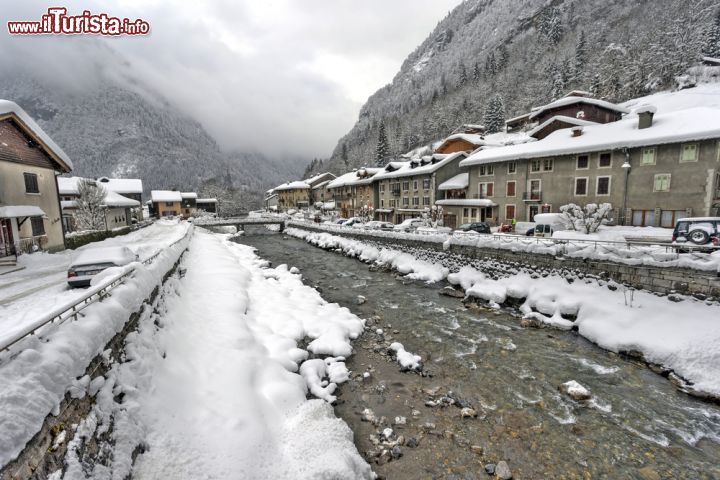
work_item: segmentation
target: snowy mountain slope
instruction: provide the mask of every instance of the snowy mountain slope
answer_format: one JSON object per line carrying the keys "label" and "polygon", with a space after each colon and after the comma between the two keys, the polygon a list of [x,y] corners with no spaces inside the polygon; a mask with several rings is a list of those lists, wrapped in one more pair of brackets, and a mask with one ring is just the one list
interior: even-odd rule
{"label": "snowy mountain slope", "polygon": [[586,0],[467,0],[453,10],[415,51],[410,54],[391,83],[374,93],[362,108],[358,121],[351,131],[338,142],[329,162],[324,162],[323,167],[339,172],[349,167],[373,164],[377,161],[378,128],[384,123],[393,156],[445,136],[461,123],[483,123],[488,100],[499,94],[506,118],[529,111],[531,107],[545,103],[573,88],[592,90],[600,96],[617,102],[671,87],[675,77],[696,61],[707,46],[707,34],[715,9],[709,1],[685,2],[677,0],[609,0],[605,2]]}
{"label": "snowy mountain slope", "polygon": [[222,152],[215,141],[198,122],[182,114],[160,96],[148,90],[140,90],[132,79],[125,79],[126,84],[107,79],[81,92],[60,90],[39,78],[30,76],[9,75],[0,73],[0,98],[12,99],[27,111],[73,159],[75,167],[73,175],[93,177],[103,176],[138,177],[142,179],[146,195],[152,189],[202,190],[205,181],[216,178],[223,187],[231,187],[242,194],[241,202],[252,208],[259,206],[264,190],[299,175],[299,162],[269,159],[258,153]]}

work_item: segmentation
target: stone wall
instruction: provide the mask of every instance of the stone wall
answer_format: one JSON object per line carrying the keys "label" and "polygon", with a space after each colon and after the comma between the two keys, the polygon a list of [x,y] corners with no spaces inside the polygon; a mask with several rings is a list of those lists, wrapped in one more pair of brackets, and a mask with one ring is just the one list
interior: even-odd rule
{"label": "stone wall", "polygon": [[291,227],[343,236],[384,247],[393,247],[432,261],[440,262],[449,268],[464,264],[468,264],[500,274],[516,271],[534,271],[541,274],[553,272],[577,274],[615,281],[626,286],[664,294],[688,294],[700,299],[720,300],[720,278],[716,274],[690,269],[668,267],[630,266],[621,263],[554,256],[545,254],[518,252],[497,249],[458,245],[451,245],[446,251],[441,243],[417,240],[389,238],[352,232],[345,233],[329,232],[313,225],[301,225],[294,223]]}

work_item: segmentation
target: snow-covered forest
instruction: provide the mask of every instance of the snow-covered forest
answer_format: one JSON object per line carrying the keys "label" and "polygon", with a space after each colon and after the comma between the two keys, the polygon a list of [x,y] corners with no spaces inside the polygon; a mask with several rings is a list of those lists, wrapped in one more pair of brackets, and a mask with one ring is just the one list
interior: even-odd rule
{"label": "snow-covered forest", "polygon": [[[315,161],[310,170],[345,171],[349,168],[370,164],[441,138],[463,123],[484,123],[492,131],[502,127],[501,120],[528,112],[531,107],[544,104],[571,89],[583,89],[612,101],[620,101],[675,86],[676,78],[704,56],[720,56],[720,3],[716,0],[685,1],[681,0],[638,1],[634,0],[612,0],[601,2],[582,0],[467,0],[447,15],[422,44],[410,54],[391,83],[373,94],[363,107],[355,127],[339,141],[329,160]],[[379,147],[379,131],[382,125],[387,145]]]}

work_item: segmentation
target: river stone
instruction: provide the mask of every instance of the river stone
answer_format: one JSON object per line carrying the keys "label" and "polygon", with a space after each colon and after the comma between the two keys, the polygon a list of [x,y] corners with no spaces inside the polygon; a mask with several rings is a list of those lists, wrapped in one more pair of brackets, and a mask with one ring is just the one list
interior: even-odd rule
{"label": "river stone", "polygon": [[461,418],[473,418],[477,417],[477,413],[474,409],[467,407],[461,409]]}
{"label": "river stone", "polygon": [[416,448],[419,444],[418,440],[414,437],[410,437],[407,441],[405,445],[410,448]]}
{"label": "river stone", "polygon": [[403,452],[402,451],[398,446],[394,446],[391,451],[392,458],[394,459],[398,459],[403,456]]}
{"label": "river stone", "polygon": [[643,480],[661,480],[661,476],[653,469],[649,467],[643,467],[638,470],[638,473]]}
{"label": "river stone", "polygon": [[366,297],[361,295],[358,295],[356,298],[356,304],[359,305],[366,303]]}
{"label": "river stone", "polygon": [[494,474],[496,469],[496,465],[491,463],[484,465],[485,472],[489,475],[493,475]]}
{"label": "river stone", "polygon": [[477,445],[473,445],[469,448],[476,454],[482,456],[484,453],[484,448],[481,446]]}
{"label": "river stone", "polygon": [[496,478],[503,480],[510,480],[513,476],[511,471],[506,461],[501,461],[497,463],[495,470],[495,474]]}
{"label": "river stone", "polygon": [[534,317],[530,317],[528,318],[522,318],[520,322],[521,327],[526,328],[544,328],[545,326],[544,322]]}
{"label": "river stone", "polygon": [[445,296],[456,298],[463,298],[465,297],[465,293],[450,286],[446,286],[446,287],[441,290],[440,290],[439,294]]}
{"label": "river stone", "polygon": [[559,392],[566,394],[574,400],[579,401],[585,401],[590,399],[591,395],[588,389],[583,386],[579,383],[573,380],[572,380],[562,384],[558,387]]}

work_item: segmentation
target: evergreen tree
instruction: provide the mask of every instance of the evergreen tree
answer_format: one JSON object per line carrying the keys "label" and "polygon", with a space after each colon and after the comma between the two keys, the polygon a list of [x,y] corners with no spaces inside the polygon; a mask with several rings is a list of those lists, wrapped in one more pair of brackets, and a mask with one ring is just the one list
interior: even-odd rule
{"label": "evergreen tree", "polygon": [[497,72],[497,64],[494,52],[491,52],[486,58],[485,66],[486,76],[494,76]]}
{"label": "evergreen tree", "polygon": [[462,87],[466,84],[468,79],[465,65],[461,62],[459,67],[458,88]]}
{"label": "evergreen tree", "polygon": [[387,136],[386,131],[385,123],[382,118],[379,125],[378,134],[378,141],[376,151],[376,155],[377,165],[382,166],[386,164],[388,159],[391,154]]}
{"label": "evergreen tree", "polygon": [[559,98],[563,95],[565,87],[561,70],[557,67],[552,68],[551,81],[550,97],[554,100]]}
{"label": "evergreen tree", "polygon": [[559,43],[563,36],[564,32],[560,10],[556,7],[551,7],[545,9],[540,15],[538,28],[541,34],[546,37],[551,44],[556,45]]}
{"label": "evergreen tree", "polygon": [[349,165],[348,158],[347,144],[343,142],[341,148],[341,158],[343,161],[346,168]]}
{"label": "evergreen tree", "polygon": [[574,71],[573,80],[577,82],[581,81],[587,61],[588,56],[586,35],[585,37],[584,31],[581,31],[576,44],[574,59]]}
{"label": "evergreen tree", "polygon": [[497,94],[492,97],[485,110],[484,120],[484,124],[488,133],[493,133],[502,131],[504,129],[505,121],[505,111],[504,104],[501,95]]}
{"label": "evergreen tree", "polygon": [[713,22],[708,29],[705,38],[703,49],[703,55],[716,58],[720,57],[720,10],[718,10],[714,18]]}
{"label": "evergreen tree", "polygon": [[590,93],[592,93],[594,97],[599,97],[601,92],[601,82],[600,75],[596,73],[593,77],[593,80],[590,89]]}
{"label": "evergreen tree", "polygon": [[481,79],[481,70],[478,62],[475,62],[473,70],[473,82],[477,85]]}
{"label": "evergreen tree", "polygon": [[509,58],[507,47],[504,45],[500,45],[497,50],[496,61],[496,68],[498,72],[503,70],[507,66]]}

